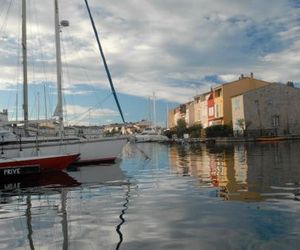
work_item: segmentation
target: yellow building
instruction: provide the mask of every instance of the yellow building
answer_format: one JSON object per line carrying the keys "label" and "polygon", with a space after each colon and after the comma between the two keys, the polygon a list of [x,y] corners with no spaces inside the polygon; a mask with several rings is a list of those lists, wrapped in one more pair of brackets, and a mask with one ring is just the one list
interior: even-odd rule
{"label": "yellow building", "polygon": [[213,89],[214,101],[214,116],[209,118],[209,125],[224,124],[230,124],[232,121],[232,111],[231,98],[251,90],[263,87],[269,85],[271,83],[253,78],[253,74],[249,77],[245,77],[242,75],[238,80],[231,82],[223,84]]}

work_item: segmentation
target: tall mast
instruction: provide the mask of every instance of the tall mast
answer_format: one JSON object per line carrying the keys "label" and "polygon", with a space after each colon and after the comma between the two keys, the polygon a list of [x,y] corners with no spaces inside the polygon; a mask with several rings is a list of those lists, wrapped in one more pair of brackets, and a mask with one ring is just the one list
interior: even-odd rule
{"label": "tall mast", "polygon": [[167,115],[166,124],[166,128],[169,129],[169,104],[167,101]]}
{"label": "tall mast", "polygon": [[59,117],[59,133],[61,137],[63,133],[63,109],[62,84],[62,70],[61,55],[60,34],[59,14],[58,1],[54,0],[55,20],[55,27],[56,47],[56,56],[57,76],[57,98],[58,98],[57,102],[57,106],[54,115]]}
{"label": "tall mast", "polygon": [[26,19],[26,0],[22,0],[22,42],[23,62],[23,102],[24,122],[24,126],[25,134],[28,134],[28,89],[27,70],[27,38]]}
{"label": "tall mast", "polygon": [[153,92],[153,128],[156,129],[156,99],[155,92]]}
{"label": "tall mast", "polygon": [[16,95],[16,121],[18,121],[18,92]]}
{"label": "tall mast", "polygon": [[46,86],[44,83],[44,96],[45,110],[45,116],[46,122],[48,120],[47,109],[47,103],[46,90]]}

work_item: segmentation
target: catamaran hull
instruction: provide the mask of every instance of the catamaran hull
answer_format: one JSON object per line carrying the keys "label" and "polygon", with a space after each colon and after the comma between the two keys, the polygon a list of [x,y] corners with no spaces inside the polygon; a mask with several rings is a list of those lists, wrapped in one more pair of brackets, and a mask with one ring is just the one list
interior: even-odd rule
{"label": "catamaran hull", "polygon": [[86,164],[102,162],[112,162],[119,157],[121,153],[123,148],[127,142],[127,138],[123,137],[118,138],[105,138],[89,140],[83,140],[71,142],[41,142],[38,146],[34,143],[29,143],[22,145],[7,145],[0,147],[0,156],[3,156],[7,158],[20,157],[28,157],[37,155],[42,156],[64,154],[80,154],[80,159],[75,163],[82,164]]}

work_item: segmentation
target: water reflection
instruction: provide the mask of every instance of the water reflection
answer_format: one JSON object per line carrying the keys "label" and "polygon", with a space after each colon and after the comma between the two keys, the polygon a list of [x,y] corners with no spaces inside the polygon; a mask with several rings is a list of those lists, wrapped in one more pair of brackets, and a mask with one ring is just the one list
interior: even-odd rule
{"label": "water reflection", "polygon": [[199,145],[172,146],[159,144],[145,144],[126,148],[123,160],[115,165],[108,165],[70,168],[68,172],[62,172],[16,179],[1,179],[0,184],[0,249],[222,249],[281,249],[285,248],[296,249],[299,245],[299,204],[298,200],[300,187],[299,142],[282,143],[276,144],[245,144],[213,146]]}
{"label": "water reflection", "polygon": [[32,236],[33,233],[31,221],[32,220],[31,215],[31,206],[32,208],[31,201],[31,196],[28,195],[26,201],[27,206],[26,210],[26,214],[27,222],[28,233],[27,235],[30,247],[30,249],[35,249],[34,246]]}
{"label": "water reflection", "polygon": [[225,200],[252,201],[262,201],[266,199],[275,198],[298,199],[299,196],[300,170],[299,162],[300,142],[281,142],[279,143],[255,144],[236,144],[208,146],[203,145],[199,146],[174,146],[170,148],[170,153],[171,165],[175,171],[185,176],[188,175],[197,176],[202,187],[206,185],[218,188],[218,196]]}
{"label": "water reflection", "polygon": [[123,180],[127,179],[124,173],[121,169],[119,165],[121,164],[117,163],[116,164],[98,165],[85,166],[83,167],[73,166],[68,169],[68,175],[83,185],[102,184],[100,183],[111,184],[122,184]]}
{"label": "water reflection", "polygon": [[[11,236],[8,231],[0,230],[0,249],[23,249],[27,247],[31,249],[38,249],[43,245],[47,246],[46,249],[69,249],[75,246],[80,248],[92,247],[98,250],[95,238],[90,242],[83,237],[82,240],[73,240],[74,234],[85,234],[86,230],[81,231],[82,227],[86,227],[88,232],[93,223],[91,222],[86,225],[80,225],[80,217],[86,217],[85,211],[80,210],[88,202],[90,202],[91,210],[102,208],[97,206],[89,198],[94,197],[107,195],[106,187],[115,186],[119,189],[127,188],[122,198],[117,195],[117,199],[126,201],[120,206],[118,205],[105,212],[111,213],[106,218],[110,220],[115,220],[114,225],[109,229],[110,233],[119,236],[115,240],[118,249],[123,241],[122,225],[125,223],[125,214],[128,207],[130,192],[130,184],[126,179],[125,175],[120,168],[119,163],[112,165],[107,165],[76,167],[72,168],[67,172],[55,172],[0,179],[0,220],[1,224],[13,229],[21,237]],[[107,245],[113,245],[111,241]],[[94,232],[99,233],[99,229]],[[92,215],[96,216],[97,212]],[[102,217],[104,213],[100,213]]]}
{"label": "water reflection", "polygon": [[123,204],[123,208],[119,217],[121,221],[118,225],[117,224],[116,230],[120,238],[120,239],[117,245],[116,249],[118,250],[120,247],[123,241],[123,236],[122,229],[121,231],[122,226],[126,221],[124,217],[125,214],[129,207],[130,190],[130,186],[128,184],[128,191],[126,193],[125,199],[125,203]]}

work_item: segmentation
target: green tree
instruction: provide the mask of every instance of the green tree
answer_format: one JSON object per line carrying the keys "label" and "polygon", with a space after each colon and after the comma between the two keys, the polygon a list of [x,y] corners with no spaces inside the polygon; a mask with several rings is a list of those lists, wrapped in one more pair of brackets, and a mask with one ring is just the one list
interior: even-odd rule
{"label": "green tree", "polygon": [[184,119],[180,119],[177,121],[176,132],[178,138],[183,138],[183,135],[187,132],[187,128],[186,121]]}
{"label": "green tree", "polygon": [[200,138],[201,136],[202,125],[200,124],[195,125],[197,124],[194,125],[188,128],[188,132],[191,138]]}
{"label": "green tree", "polygon": [[211,126],[206,128],[205,131],[207,137],[225,137],[232,136],[233,132],[232,127],[228,125],[213,125]]}

